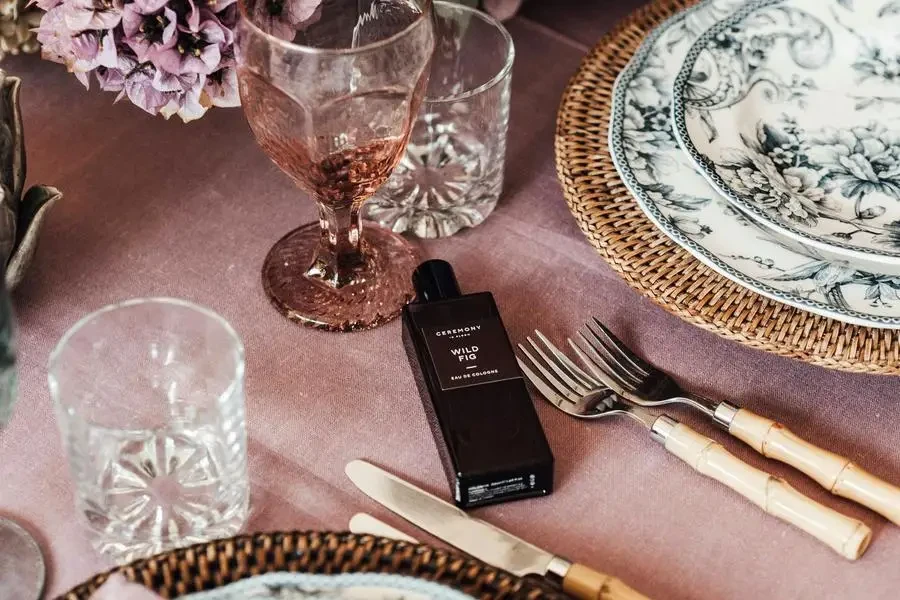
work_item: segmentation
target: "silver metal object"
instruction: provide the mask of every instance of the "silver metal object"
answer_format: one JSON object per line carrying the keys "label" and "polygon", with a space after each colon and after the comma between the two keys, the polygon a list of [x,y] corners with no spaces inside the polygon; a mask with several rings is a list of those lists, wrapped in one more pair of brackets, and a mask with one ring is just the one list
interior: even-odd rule
{"label": "silver metal object", "polygon": [[[629,402],[582,370],[537,330],[536,334],[544,344],[543,348],[531,338],[527,339],[535,355],[522,344],[517,344],[521,353],[531,364],[531,368],[521,357],[517,357],[521,371],[543,397],[568,414],[583,419],[593,419],[619,415],[627,416],[645,426],[650,432],[654,440],[664,444],[669,434],[678,422],[665,415],[658,416],[645,408]],[[535,369],[542,375],[536,374]]]}
{"label": "silver metal object", "polygon": [[[349,529],[352,533],[365,534],[394,539],[416,544],[420,542],[416,539],[366,513],[356,513],[349,522]],[[548,564],[545,576],[554,583],[561,584],[567,574],[572,567],[572,563],[567,560],[557,556],[553,556]]]}
{"label": "silver metal object", "polygon": [[561,580],[565,578],[571,565],[568,561],[555,556],[481,520],[471,517],[456,507],[365,461],[355,460],[348,464],[345,471],[349,478],[361,491],[374,500],[420,528],[475,558],[519,576],[533,574],[550,576],[555,580]]}
{"label": "silver metal object", "polygon": [[[633,404],[602,385],[600,380],[582,370],[540,333],[536,332],[543,346],[528,337],[528,344],[539,359],[521,343],[519,347],[526,360],[519,358],[519,364],[523,373],[550,402],[568,414],[585,419],[602,418],[608,415],[625,414],[647,426],[653,438],[664,446],[666,451],[683,461],[696,471],[725,485],[751,501],[764,511],[811,534],[848,559],[855,560],[864,552],[872,531],[861,521],[847,517],[801,494],[770,473],[753,467],[729,453],[721,444],[664,415],[655,418],[647,408]],[[631,370],[619,377],[638,377]],[[636,361],[631,361],[633,368],[644,368]],[[592,372],[600,367],[586,363]],[[537,375],[532,367],[542,374]]]}
{"label": "silver metal object", "polygon": [[557,556],[554,556],[547,567],[545,577],[552,582],[561,585],[573,565],[572,563],[567,560]]}
{"label": "silver metal object", "polygon": [[40,600],[45,585],[46,567],[42,553],[36,540],[20,524],[5,518],[0,518],[0,598],[22,600]]}
{"label": "silver metal object", "polygon": [[[412,543],[420,543],[416,539],[366,513],[356,513],[349,522],[349,529],[352,533],[365,534],[394,539]],[[561,584],[567,574],[572,567],[572,563],[558,556],[553,556],[548,564],[545,575],[552,583]]]}
{"label": "silver metal object", "polygon": [[685,404],[703,413],[727,430],[739,408],[727,402],[715,402],[702,396],[684,391],[671,376],[642,360],[597,319],[593,318],[578,335],[582,344],[568,340],[570,345],[590,372],[605,385],[632,402],[644,406],[659,406],[669,404]]}

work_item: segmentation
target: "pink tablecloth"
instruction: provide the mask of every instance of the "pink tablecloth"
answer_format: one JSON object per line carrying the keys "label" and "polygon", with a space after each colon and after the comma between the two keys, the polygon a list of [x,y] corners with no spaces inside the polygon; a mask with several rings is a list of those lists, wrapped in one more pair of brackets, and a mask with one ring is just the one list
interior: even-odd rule
{"label": "pink tablecloth", "polygon": [[[337,335],[307,330],[285,321],[270,307],[259,285],[259,266],[268,248],[290,225],[313,219],[313,208],[257,149],[238,110],[216,110],[191,126],[151,118],[125,103],[113,106],[111,95],[85,91],[61,67],[29,58],[7,62],[7,69],[22,76],[31,180],[57,184],[67,195],[51,216],[34,269],[16,297],[21,327],[21,396],[16,417],[0,437],[0,512],[24,520],[38,535],[50,558],[50,593],[60,593],[105,566],[82,539],[71,503],[71,488],[46,389],[45,364],[53,344],[79,316],[111,301],[142,295],[177,295],[215,308],[236,326],[248,346],[247,394],[253,503],[252,529],[301,528],[343,529],[353,512],[369,511],[397,526],[407,527],[359,494],[343,474],[344,463],[359,456],[377,462],[437,493],[448,491],[401,346],[398,322],[369,333]],[[783,421],[812,441],[853,457],[877,474],[900,482],[900,383],[894,379],[839,374],[751,350],[693,328],[639,297],[614,275],[585,242],[565,206],[554,174],[552,145],[556,107],[565,84],[588,46],[628,10],[628,3],[570,0],[532,3],[509,25],[518,46],[506,195],[486,225],[446,241],[422,244],[423,255],[453,260],[466,290],[493,289],[513,336],[519,340],[535,325],[557,339],[591,315],[599,315],[646,357],[674,373],[695,391],[733,400]],[[579,424],[542,402],[537,405],[557,459],[558,489],[552,497],[478,510],[476,514],[559,553],[615,573],[656,599],[789,598],[896,599],[900,593],[900,530],[874,514],[829,495],[800,474],[762,458],[689,413],[673,410],[679,417],[720,440],[743,459],[784,476],[810,496],[872,525],[875,541],[863,560],[851,564],[808,536],[766,515],[722,486],[700,477],[627,422]]]}

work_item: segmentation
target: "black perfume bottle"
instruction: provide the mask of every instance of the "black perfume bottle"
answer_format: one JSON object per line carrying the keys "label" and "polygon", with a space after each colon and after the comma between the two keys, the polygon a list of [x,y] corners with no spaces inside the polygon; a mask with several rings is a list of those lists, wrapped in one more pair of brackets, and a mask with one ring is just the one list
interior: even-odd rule
{"label": "black perfume bottle", "polygon": [[418,298],[403,310],[403,335],[407,353],[456,504],[462,508],[550,494],[553,486],[553,457],[524,381],[492,295],[488,292],[462,295],[450,263],[432,259],[419,266],[412,277]]}

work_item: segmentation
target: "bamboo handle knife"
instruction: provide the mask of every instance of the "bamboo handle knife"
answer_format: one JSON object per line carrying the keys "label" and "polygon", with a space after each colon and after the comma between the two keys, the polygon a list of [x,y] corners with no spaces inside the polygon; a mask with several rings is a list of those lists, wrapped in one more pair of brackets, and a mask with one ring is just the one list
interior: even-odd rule
{"label": "bamboo handle knife", "polygon": [[[650,600],[644,596],[632,589],[617,578],[596,571],[580,564],[569,565],[562,582],[563,591],[569,595],[584,600]],[[412,543],[419,543],[415,539],[366,513],[358,513],[351,518],[349,528],[352,533],[366,534],[405,541]]]}
{"label": "bamboo handle knife", "polygon": [[[374,500],[423,530],[464,552],[486,563],[521,577],[528,575],[538,575],[560,585],[567,594],[579,600],[648,600],[617,578],[571,562],[535,546],[482,520],[472,517],[455,506],[420,489],[409,482],[362,460],[354,460],[346,465],[346,474],[360,490]],[[373,518],[356,519],[356,526],[371,530]],[[376,524],[375,531],[386,531]]]}

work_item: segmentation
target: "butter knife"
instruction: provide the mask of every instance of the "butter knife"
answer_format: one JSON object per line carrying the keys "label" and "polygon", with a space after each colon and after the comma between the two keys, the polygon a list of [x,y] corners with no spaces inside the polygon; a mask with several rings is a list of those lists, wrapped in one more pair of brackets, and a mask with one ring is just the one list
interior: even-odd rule
{"label": "butter knife", "polygon": [[349,520],[349,529],[352,533],[373,535],[374,536],[393,539],[415,544],[419,543],[418,541],[399,530],[385,523],[366,513],[357,513]]}
{"label": "butter knife", "polygon": [[543,576],[560,585],[565,593],[580,600],[648,600],[616,578],[549,553],[481,520],[469,516],[460,509],[365,461],[355,460],[346,465],[345,473],[361,491],[374,500],[425,531],[479,560],[519,576],[534,574]]}

